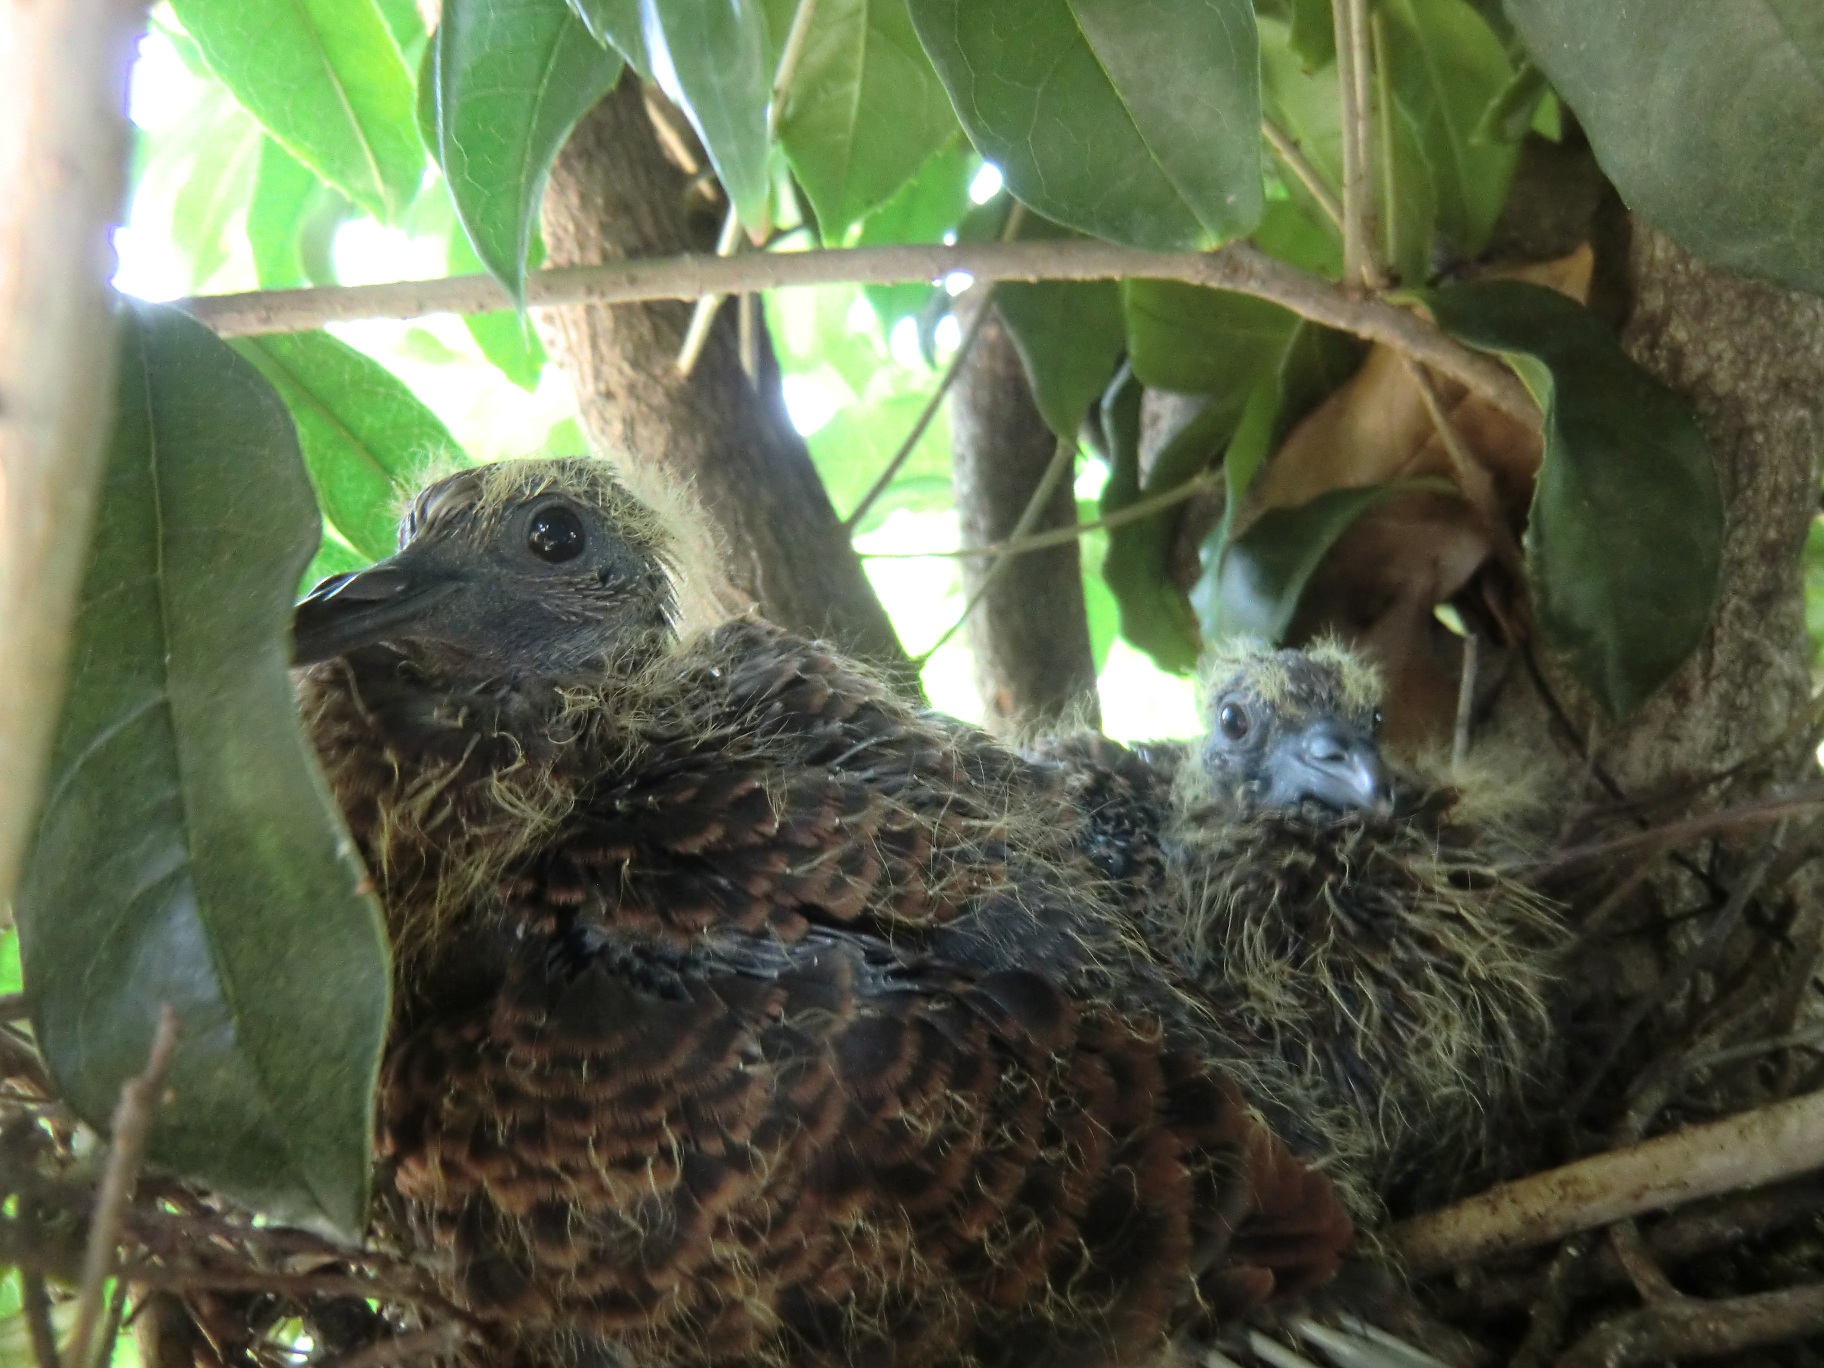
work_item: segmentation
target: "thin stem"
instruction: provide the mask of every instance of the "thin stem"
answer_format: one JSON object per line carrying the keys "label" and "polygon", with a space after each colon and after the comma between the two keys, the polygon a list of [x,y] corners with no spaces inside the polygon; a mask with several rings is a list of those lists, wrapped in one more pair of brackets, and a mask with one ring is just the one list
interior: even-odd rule
{"label": "thin stem", "polygon": [[[1024,508],[1009,540],[1015,543],[1028,535],[1074,460],[1077,445],[1074,439],[1060,439],[1053,457]],[[961,629],[1012,561],[1012,556],[1003,555],[991,565],[955,622],[925,651],[914,661],[915,668],[920,669]]]}
{"label": "thin stem", "polygon": [[767,113],[768,139],[776,138],[778,126],[784,115],[784,107],[791,83],[800,64],[817,7],[818,0],[799,0],[781,54],[772,85]]}
{"label": "thin stem", "polygon": [[1396,194],[1395,131],[1389,69],[1386,55],[1385,22],[1383,15],[1377,10],[1370,19],[1371,47],[1374,63],[1374,84],[1381,116],[1378,121],[1380,152],[1378,159],[1379,202],[1378,215],[1382,241],[1381,260],[1390,266],[1398,260],[1396,237],[1400,224]]}
{"label": "thin stem", "polygon": [[1480,635],[1472,630],[1463,637],[1463,654],[1452,748],[1452,768],[1457,770],[1464,764],[1469,746],[1476,693],[1480,646]]}
{"label": "thin stem", "polygon": [[1335,194],[1304,155],[1294,140],[1271,119],[1263,116],[1262,123],[1263,134],[1271,150],[1307,190],[1340,233],[1344,226],[1343,209]]}
{"label": "thin stem", "polygon": [[[706,342],[717,311],[727,296],[724,292],[699,296],[676,362],[678,372],[687,377],[691,374]],[[716,255],[722,259],[732,256],[739,241],[741,226],[739,216],[731,200],[716,245]]]}
{"label": "thin stem", "polygon": [[1206,491],[1213,492],[1221,488],[1220,480],[1204,474],[1164,492],[1148,497],[1106,516],[1018,539],[1009,539],[979,547],[900,553],[861,553],[863,559],[891,560],[940,558],[955,559],[1001,556],[1016,556],[1064,544],[1090,533],[1119,526],[1142,519]]}
{"label": "thin stem", "polygon": [[[1446,337],[1433,323],[1382,299],[1353,297],[1330,281],[1280,262],[1239,241],[1208,253],[1158,253],[1091,240],[1036,240],[747,253],[730,259],[693,255],[539,271],[526,281],[530,305],[613,304],[817,285],[929,282],[961,269],[979,281],[1166,279],[1271,300],[1304,318],[1402,351],[1470,389],[1537,432],[1541,412],[1518,380],[1501,362]],[[513,306],[495,280],[481,275],[440,280],[194,297],[180,305],[223,337],[321,328],[325,323],[365,318],[407,318],[442,312],[469,314],[504,310]]]}
{"label": "thin stem", "polygon": [[1344,284],[1348,289],[1373,288],[1377,283],[1369,225],[1371,184],[1368,130],[1368,83],[1365,69],[1369,64],[1365,10],[1366,0],[1334,0],[1333,9],[1342,137],[1343,182],[1341,203],[1344,246]]}

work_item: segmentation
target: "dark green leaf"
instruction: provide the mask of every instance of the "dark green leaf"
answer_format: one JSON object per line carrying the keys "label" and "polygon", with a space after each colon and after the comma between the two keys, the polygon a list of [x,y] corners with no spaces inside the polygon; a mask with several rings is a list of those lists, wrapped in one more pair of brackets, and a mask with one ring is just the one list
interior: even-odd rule
{"label": "dark green leaf", "polygon": [[1277,259],[1331,279],[1339,279],[1342,273],[1342,253],[1341,238],[1334,225],[1309,196],[1269,200],[1261,223],[1250,239],[1256,247]]}
{"label": "dark green leaf", "polygon": [[817,215],[820,233],[826,244],[839,245],[852,224],[893,197],[935,151],[949,143],[960,132],[946,93],[919,45],[903,0],[819,0],[801,57],[785,95],[778,131],[780,142]]}
{"label": "dark green leaf", "polygon": [[1308,70],[1316,71],[1332,64],[1336,56],[1334,16],[1330,0],[1291,0],[1290,46]]}
{"label": "dark green leaf", "polygon": [[412,79],[375,0],[303,0],[281,5],[250,5],[244,0],[173,0],[173,9],[218,76],[239,101],[288,150],[377,218],[389,220],[411,200],[423,174],[424,154],[413,128]]}
{"label": "dark green leaf", "polygon": [[[485,357],[515,384],[528,391],[536,390],[546,355],[527,315],[507,311],[465,315],[465,326]],[[459,223],[450,232],[447,264],[450,274],[473,274],[484,268]],[[527,266],[534,270],[542,254],[541,245],[535,237]]]}
{"label": "dark green leaf", "polygon": [[1557,92],[1577,115],[1602,167],[1629,206],[1712,262],[1815,292],[1824,292],[1824,6],[1813,0],[1705,0],[1701,3],[1593,3],[1589,0],[1508,0],[1508,15]]}
{"label": "dark green leaf", "polygon": [[[969,187],[978,162],[965,140],[959,137],[927,159],[916,175],[885,203],[862,221],[855,245],[939,242],[945,233],[956,228],[971,208]],[[922,283],[865,287],[865,293],[888,332],[899,318],[918,314],[931,297],[933,287]]]}
{"label": "dark green leaf", "polygon": [[1136,375],[1149,387],[1192,393],[1209,393],[1228,397],[1237,412],[1258,378],[1275,372],[1300,320],[1278,304],[1252,297],[1169,281],[1134,279],[1122,283],[1130,356]]}
{"label": "dark green leaf", "polygon": [[1396,96],[1391,99],[1391,117],[1383,122],[1378,153],[1386,164],[1379,179],[1379,256],[1400,281],[1417,285],[1429,281],[1433,272],[1433,245],[1438,226],[1439,202],[1431,159],[1422,139],[1422,131],[1402,100]]}
{"label": "dark green leaf", "polygon": [[1012,192],[1047,218],[1102,238],[1148,248],[1171,249],[1210,245],[1251,231],[1262,213],[1259,59],[1252,0],[1160,0],[1141,6],[1126,0],[1006,0],[990,5],[960,0],[910,0],[917,32],[977,149],[1002,168]]}
{"label": "dark green leaf", "polygon": [[769,32],[766,16],[757,0],[641,0],[645,37],[655,79],[690,119],[743,224],[752,230],[765,222],[770,186],[768,170],[768,109],[774,72],[769,59]]}
{"label": "dark green leaf", "polygon": [[[1385,62],[1395,101],[1410,120],[1430,171],[1439,228],[1456,252],[1472,257],[1484,248],[1506,198],[1517,157],[1517,142],[1476,138],[1484,113],[1509,84],[1514,72],[1499,39],[1466,0],[1383,0],[1375,9],[1377,52]],[[1408,275],[1409,282],[1425,277]]]}
{"label": "dark green leaf", "polygon": [[1418,492],[1450,492],[1454,487],[1444,480],[1422,479],[1331,490],[1296,508],[1275,508],[1259,516],[1242,536],[1229,543],[1218,563],[1214,593],[1203,600],[1219,636],[1243,635],[1279,642],[1294,614],[1305,585],[1335,542],[1363,513],[1394,496]]}
{"label": "dark green leaf", "polygon": [[1553,291],[1528,284],[1490,281],[1438,290],[1425,296],[1441,326],[1465,343],[1505,355],[1545,410],[1545,451],[1526,534],[1528,571],[1543,640],[1566,659],[1584,686],[1615,717],[1625,716],[1673,672],[1702,639],[1718,588],[1723,517],[1716,469],[1688,405],[1629,360],[1596,317]]}
{"label": "dark green leaf", "polygon": [[644,79],[651,79],[651,67],[644,40],[640,0],[569,0],[570,5],[598,42],[611,47]]}
{"label": "dark green leaf", "polygon": [[1096,282],[1002,283],[995,288],[994,302],[1022,360],[1038,408],[1054,433],[1074,441],[1085,415],[1105,390],[1127,345],[1119,285],[1111,281]]}
{"label": "dark green leaf", "polygon": [[459,219],[481,260],[515,301],[522,301],[526,261],[549,169],[572,127],[620,77],[622,60],[599,45],[562,0],[447,0],[433,44],[439,157]]}
{"label": "dark green leaf", "polygon": [[273,1214],[360,1237],[364,1221],[375,1076],[388,1015],[388,965],[377,909],[356,891],[363,877],[300,730],[288,671],[290,603],[317,538],[317,518],[286,410],[259,375],[202,327],[174,309],[138,305],[127,312],[116,425],[76,630],[70,684],[45,799],[16,909],[38,1042],[66,1100],[91,1123],[105,1128],[123,1083],[143,1069],[161,1003],[180,1018],[178,1050],[150,1139],[151,1160]]}
{"label": "dark green leaf", "polygon": [[1220,592],[1222,559],[1227,552],[1234,525],[1254,476],[1271,452],[1282,406],[1282,386],[1277,376],[1258,382],[1250,395],[1223,458],[1224,501],[1221,517],[1201,546],[1202,574],[1188,595],[1207,640],[1216,640],[1227,634]]}
{"label": "dark green leaf", "polygon": [[1522,60],[1505,86],[1484,111],[1472,136],[1474,141],[1497,140],[1519,143],[1536,121],[1541,103],[1550,91],[1542,71],[1529,60]]}
{"label": "dark green leaf", "polygon": [[303,285],[307,278],[300,256],[300,236],[307,217],[325,192],[320,179],[270,137],[262,140],[255,182],[246,212],[246,232],[252,252],[257,283],[263,289],[291,288]]}
{"label": "dark green leaf", "polygon": [[403,497],[415,487],[428,466],[461,456],[460,449],[444,426],[397,377],[373,359],[323,332],[255,336],[235,341],[231,346],[264,374],[292,412],[304,458],[324,513],[350,545],[374,560],[392,553],[397,516]]}

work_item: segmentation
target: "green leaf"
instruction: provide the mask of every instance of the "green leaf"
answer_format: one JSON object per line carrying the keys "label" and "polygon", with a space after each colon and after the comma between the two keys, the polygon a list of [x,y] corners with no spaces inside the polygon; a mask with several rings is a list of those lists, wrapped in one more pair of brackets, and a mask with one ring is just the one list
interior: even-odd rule
{"label": "green leaf", "polygon": [[252,252],[257,282],[261,289],[293,288],[303,285],[307,279],[300,253],[300,237],[307,217],[318,205],[325,188],[315,174],[285,151],[282,145],[269,137],[262,140],[257,171],[246,213],[246,233]]}
{"label": "green leaf", "polygon": [[446,428],[398,378],[372,358],[323,332],[260,335],[236,340],[230,345],[265,376],[291,410],[306,465],[325,515],[354,548],[375,560],[394,550],[397,517],[403,498],[418,484],[427,467],[462,453]]}
{"label": "green leaf", "polygon": [[959,0],[910,0],[917,32],[977,149],[1001,168],[1013,193],[1047,218],[1102,238],[1146,248],[1173,249],[1207,246],[1251,232],[1262,212],[1259,57],[1252,0],[1157,0],[1144,6],[1127,0],[1005,0],[991,5]]}
{"label": "green leaf", "polygon": [[[547,357],[527,315],[506,311],[465,315],[465,326],[485,357],[515,384],[527,391],[536,390]],[[460,224],[453,225],[449,237],[447,264],[450,274],[469,274],[482,270],[483,266]],[[529,268],[535,268],[542,255],[541,245],[535,236],[528,262]]]}
{"label": "green leaf", "polygon": [[1191,393],[1227,395],[1237,412],[1258,379],[1275,372],[1300,320],[1282,306],[1250,296],[1168,281],[1131,279],[1121,283],[1131,361],[1136,375],[1149,387]]}
{"label": "green leaf", "polygon": [[1455,487],[1439,479],[1419,479],[1331,490],[1295,508],[1274,508],[1258,517],[1241,537],[1228,544],[1218,563],[1214,591],[1203,600],[1219,636],[1244,635],[1278,643],[1294,615],[1304,587],[1337,539],[1364,513],[1395,496],[1418,492],[1451,492]]}
{"label": "green leaf", "polygon": [[825,244],[840,244],[852,224],[890,199],[936,150],[950,142],[960,131],[946,93],[920,47],[903,0],[819,0],[800,60],[787,88],[778,125],[779,140],[816,213]]}
{"label": "green leaf", "polygon": [[598,44],[562,0],[447,0],[434,40],[433,76],[439,159],[459,218],[478,256],[516,303],[523,303],[526,262],[549,168],[573,126],[619,79],[623,62]]}
{"label": "green leaf", "polygon": [[758,0],[642,0],[645,39],[655,79],[690,119],[742,223],[752,230],[765,222],[770,186],[768,171],[769,140],[767,114],[774,72],[768,58],[770,29]]}
{"label": "green leaf", "polygon": [[236,213],[249,203],[263,141],[257,125],[243,115],[216,124],[195,145],[188,175],[178,187],[172,203],[171,240],[191,261],[191,289],[200,289],[228,261],[230,249],[228,229]]}
{"label": "green leaf", "polygon": [[995,288],[994,303],[1019,353],[1038,407],[1054,434],[1074,441],[1088,411],[1104,392],[1127,346],[1120,288],[1114,281],[1094,282],[1002,283]]}
{"label": "green leaf", "polygon": [[[1337,75],[1333,64],[1317,68],[1307,63],[1294,45],[1293,30],[1283,23],[1265,17],[1259,21],[1263,113],[1296,145],[1319,179],[1334,196],[1341,197],[1341,131]],[[1291,200],[1316,221],[1330,222],[1302,182],[1287,169],[1279,175]]]}
{"label": "green leaf", "polygon": [[1429,169],[1436,200],[1437,226],[1457,253],[1472,257],[1483,250],[1505,202],[1518,154],[1517,142],[1476,137],[1486,111],[1507,87],[1515,73],[1499,39],[1466,0],[1384,0],[1376,7],[1377,52],[1383,54],[1395,102],[1410,119]]}
{"label": "green leaf", "polygon": [[1545,410],[1545,447],[1525,540],[1529,575],[1543,641],[1564,657],[1587,690],[1614,717],[1626,716],[1693,652],[1705,632],[1719,582],[1723,516],[1717,473],[1702,434],[1685,402],[1633,363],[1594,315],[1553,291],[1519,282],[1490,281],[1432,291],[1424,296],[1441,326],[1455,338],[1506,357]]}
{"label": "green leaf", "polygon": [[424,18],[419,8],[418,0],[376,0],[383,19],[397,46],[408,71],[415,69],[428,39]]}
{"label": "green leaf", "polygon": [[[927,159],[913,178],[861,223],[855,246],[937,242],[958,225],[971,209],[969,187],[978,162],[965,139],[958,137]],[[932,285],[910,283],[898,285],[865,287],[865,294],[888,332],[900,317],[918,314],[932,295]]]}
{"label": "green leaf", "polygon": [[1811,0],[1706,0],[1702,3],[1591,3],[1587,0],[1508,0],[1507,13],[1557,93],[1574,110],[1603,168],[1630,207],[1710,261],[1801,289],[1824,293],[1824,7]]}
{"label": "green leaf", "polygon": [[[927,393],[909,393],[872,403],[849,404],[807,439],[808,448],[834,506],[847,517],[901,445],[927,402]],[[858,529],[863,534],[876,528],[895,509],[922,511],[948,509],[952,502],[950,475],[950,433],[947,407],[942,405],[907,461]]]}
{"label": "green leaf", "polygon": [[569,0],[570,6],[597,41],[614,49],[644,79],[651,79],[651,66],[644,39],[640,0]]}
{"label": "green leaf", "polygon": [[284,4],[248,4],[246,0],[173,0],[173,8],[217,75],[239,101],[287,149],[375,217],[389,222],[411,200],[421,180],[425,156],[413,129],[413,90],[411,76],[375,0],[298,0]]}
{"label": "green leaf", "polygon": [[174,1008],[181,1026],[165,1104],[154,1114],[150,1159],[275,1216],[329,1227],[352,1241],[363,1233],[376,1072],[388,1016],[388,964],[380,919],[300,728],[288,670],[290,604],[317,537],[316,515],[286,409],[256,373],[204,328],[173,308],[127,306],[116,424],[76,628],[70,682],[47,789],[16,910],[37,1040],[63,1096],[89,1123],[106,1128],[123,1082],[143,1070],[162,1003]]}
{"label": "green leaf", "polygon": [[1291,0],[1290,46],[1308,70],[1315,71],[1332,64],[1336,56],[1334,16],[1330,0]]}

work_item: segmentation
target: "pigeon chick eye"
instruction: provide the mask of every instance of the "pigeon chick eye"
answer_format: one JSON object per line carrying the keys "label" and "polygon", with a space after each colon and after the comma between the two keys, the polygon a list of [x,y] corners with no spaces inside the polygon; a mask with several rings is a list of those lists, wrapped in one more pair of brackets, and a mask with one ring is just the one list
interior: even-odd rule
{"label": "pigeon chick eye", "polygon": [[1250,728],[1250,720],[1246,710],[1237,703],[1229,703],[1222,706],[1217,719],[1219,727],[1225,737],[1232,741],[1238,741],[1246,736]]}
{"label": "pigeon chick eye", "polygon": [[527,539],[528,548],[541,559],[553,564],[562,563],[576,558],[584,550],[585,536],[581,521],[573,511],[560,505],[554,505],[536,512],[529,525]]}

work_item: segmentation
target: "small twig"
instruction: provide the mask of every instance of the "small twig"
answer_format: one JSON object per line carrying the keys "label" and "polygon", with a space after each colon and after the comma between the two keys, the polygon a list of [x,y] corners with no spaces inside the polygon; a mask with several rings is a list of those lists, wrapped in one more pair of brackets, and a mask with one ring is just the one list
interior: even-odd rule
{"label": "small twig", "polygon": [[1143,519],[1204,492],[1214,492],[1222,488],[1220,477],[1205,474],[1096,519],[1031,535],[1018,540],[1009,539],[976,547],[913,552],[861,552],[862,559],[896,560],[940,558],[955,559],[1020,555],[1065,544],[1093,532],[1105,530]]}
{"label": "small twig", "polygon": [[778,127],[783,118],[790,85],[800,64],[817,8],[818,0],[798,0],[775,73],[767,113],[767,134],[769,141],[777,136]]}
{"label": "small twig", "polygon": [[1653,1304],[1683,1297],[1653,1258],[1642,1237],[1637,1223],[1631,1219],[1612,1225],[1606,1233],[1609,1247],[1642,1300]]}
{"label": "small twig", "polygon": [[1324,181],[1290,136],[1269,118],[1262,117],[1263,134],[1271,150],[1306,189],[1340,233],[1344,226],[1342,207],[1335,194]]}
{"label": "small twig", "polygon": [[1818,1092],[1663,1136],[1496,1187],[1455,1205],[1401,1222],[1388,1233],[1389,1241],[1415,1271],[1423,1272],[1470,1263],[1702,1197],[1757,1186],[1808,1171],[1824,1163],[1824,1092]]}
{"label": "small twig", "polygon": [[1344,286],[1351,291],[1378,286],[1369,222],[1370,208],[1369,100],[1366,0],[1336,0],[1333,8],[1342,132],[1343,181],[1341,203],[1344,250]]}
{"label": "small twig", "polygon": [[1639,850],[1655,857],[1664,850],[1740,827],[1780,822],[1788,818],[1812,816],[1824,811],[1824,790],[1811,786],[1641,831],[1565,849],[1544,859],[1512,868],[1532,879],[1542,879],[1561,874],[1575,867]]}
{"label": "small twig", "polygon": [[1657,1303],[1616,1318],[1594,1329],[1557,1360],[1557,1368],[1619,1368],[1636,1363],[1661,1363],[1733,1353],[1757,1346],[1792,1340],[1824,1332],[1824,1284],[1813,1284],[1780,1291],[1713,1301],[1689,1298]]}
{"label": "small twig", "polygon": [[737,315],[738,354],[741,367],[751,384],[759,384],[758,314],[759,296],[752,293],[744,293],[738,296]]}
{"label": "small twig", "polygon": [[44,1276],[40,1271],[23,1266],[20,1271],[23,1308],[34,1359],[39,1368],[61,1368],[54,1327],[50,1315],[50,1302]]}
{"label": "small twig", "polygon": [[[693,255],[541,270],[528,276],[525,293],[530,306],[628,303],[813,285],[929,282],[963,270],[979,281],[1165,279],[1267,299],[1306,319],[1406,352],[1488,399],[1536,432],[1543,417],[1525,387],[1501,361],[1457,343],[1420,315],[1381,299],[1351,296],[1333,283],[1267,256],[1243,241],[1209,252],[1161,253],[1085,239],[867,247],[748,253],[728,258]],[[439,280],[192,297],[178,304],[223,337],[321,328],[325,323],[375,317],[401,319],[441,312],[467,314],[510,309],[512,303],[491,276],[479,275]]]}
{"label": "small twig", "polygon": [[1717,1050],[1688,1061],[1686,1070],[1694,1072],[1767,1054],[1798,1048],[1824,1049],[1824,1025]]}
{"label": "small twig", "polygon": [[1463,654],[1452,746],[1452,767],[1455,771],[1464,765],[1468,753],[1476,695],[1480,645],[1480,636],[1472,630],[1464,636],[1462,650]]}
{"label": "small twig", "polygon": [[[726,294],[709,294],[698,298],[675,364],[678,372],[687,377],[692,373],[707,340],[717,312],[726,298]],[[740,239],[741,221],[731,200],[716,245],[716,256],[725,258],[733,255]]]}
{"label": "small twig", "polygon": [[688,177],[697,177],[705,170],[678,118],[673,118],[677,107],[653,84],[642,84],[644,106],[663,150]]}
{"label": "small twig", "polygon": [[916,449],[955,382],[986,324],[993,309],[994,286],[981,286],[984,293],[981,302],[926,403],[892,457],[843,523],[844,532],[853,537],[862,520],[883,495]]}
{"label": "small twig", "polygon": [[1546,1272],[1540,1293],[1530,1310],[1528,1329],[1519,1346],[1509,1362],[1509,1368],[1541,1368],[1560,1341],[1576,1290],[1576,1276],[1580,1271],[1590,1247],[1588,1235],[1578,1235],[1569,1240],[1558,1250]]}
{"label": "small twig", "polygon": [[97,1193],[85,1253],[75,1321],[68,1348],[68,1368],[90,1368],[90,1354],[101,1315],[106,1279],[112,1274],[122,1225],[143,1158],[144,1147],[176,1043],[179,1019],[167,1003],[161,1009],[145,1071],[124,1083],[111,1123],[112,1138],[107,1165]]}
{"label": "small twig", "polygon": [[[1074,439],[1060,438],[1051,460],[1018,519],[1009,541],[1016,542],[1027,536],[1047,505],[1063,477],[1073,464],[1077,445]],[[1003,573],[1013,562],[1014,557],[1003,555],[991,564],[955,622],[925,651],[913,663],[918,670],[961,629]]]}
{"label": "small twig", "polygon": [[467,1340],[468,1336],[458,1327],[446,1325],[384,1338],[327,1364],[324,1368],[382,1368],[422,1357],[435,1357],[445,1354]]}

